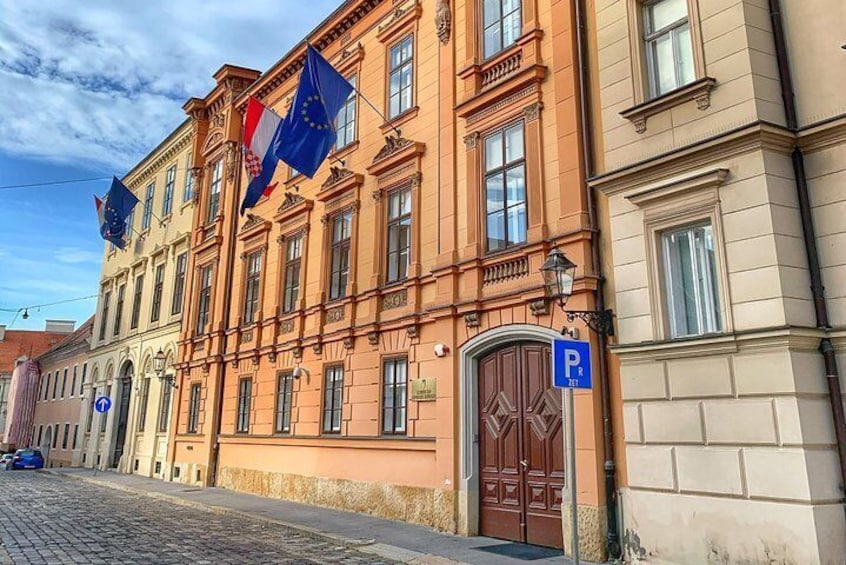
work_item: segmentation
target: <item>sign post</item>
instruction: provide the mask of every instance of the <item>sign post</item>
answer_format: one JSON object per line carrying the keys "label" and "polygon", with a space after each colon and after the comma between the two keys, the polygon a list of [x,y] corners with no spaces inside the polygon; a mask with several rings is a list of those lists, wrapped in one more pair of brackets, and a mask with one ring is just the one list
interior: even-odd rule
{"label": "sign post", "polygon": [[578,523],[576,460],[575,438],[574,389],[592,389],[591,354],[590,342],[563,340],[555,340],[553,350],[553,386],[562,389],[562,393],[566,397],[568,429],[568,469],[566,475],[569,480],[571,507],[572,558],[575,565],[579,565],[580,561]]}

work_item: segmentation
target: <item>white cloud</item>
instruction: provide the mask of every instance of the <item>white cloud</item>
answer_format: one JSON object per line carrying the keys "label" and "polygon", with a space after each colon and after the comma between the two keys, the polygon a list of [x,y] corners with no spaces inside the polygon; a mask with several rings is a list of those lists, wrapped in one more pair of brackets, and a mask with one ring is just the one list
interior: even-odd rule
{"label": "white cloud", "polygon": [[235,3],[220,0],[167,2],[163,0],[126,3],[56,1],[35,3],[0,0],[0,121],[3,125],[0,151],[59,162],[79,162],[104,169],[128,169],[185,118],[181,106],[190,96],[204,96],[213,85],[211,76],[224,62],[266,70],[337,6],[338,1],[245,0]]}
{"label": "white cloud", "polygon": [[86,250],[76,247],[63,247],[56,250],[54,254],[55,259],[62,263],[74,264],[79,263],[89,263],[100,264],[104,254]]}

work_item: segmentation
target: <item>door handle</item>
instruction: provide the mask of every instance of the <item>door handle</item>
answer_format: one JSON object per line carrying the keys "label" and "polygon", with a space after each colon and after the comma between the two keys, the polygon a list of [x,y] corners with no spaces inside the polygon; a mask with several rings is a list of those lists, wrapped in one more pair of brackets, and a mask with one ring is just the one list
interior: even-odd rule
{"label": "door handle", "polygon": [[528,461],[524,459],[520,461],[520,465],[525,469],[528,469],[529,465]]}

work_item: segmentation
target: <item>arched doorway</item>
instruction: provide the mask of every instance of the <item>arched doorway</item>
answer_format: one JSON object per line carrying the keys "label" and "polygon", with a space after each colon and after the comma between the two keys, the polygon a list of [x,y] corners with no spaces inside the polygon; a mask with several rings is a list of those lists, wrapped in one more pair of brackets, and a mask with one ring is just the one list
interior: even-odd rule
{"label": "arched doorway", "polygon": [[477,534],[520,542],[559,548],[563,547],[561,507],[564,497],[564,446],[561,393],[551,386],[551,343],[560,336],[550,329],[531,325],[502,326],[475,337],[461,348],[461,489],[463,493],[459,519],[461,528],[469,535]]}
{"label": "arched doorway", "polygon": [[127,361],[121,373],[117,397],[118,400],[116,408],[115,421],[116,425],[113,449],[110,460],[110,467],[117,468],[123,455],[127,432],[132,386],[132,379],[134,375],[134,367],[131,361]]}

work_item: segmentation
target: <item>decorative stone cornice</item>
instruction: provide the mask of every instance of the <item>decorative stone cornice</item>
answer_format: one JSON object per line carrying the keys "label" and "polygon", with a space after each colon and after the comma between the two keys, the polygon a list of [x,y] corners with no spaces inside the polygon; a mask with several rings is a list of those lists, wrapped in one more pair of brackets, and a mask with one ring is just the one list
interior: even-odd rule
{"label": "decorative stone cornice", "polygon": [[131,189],[138,188],[148,181],[149,177],[153,175],[166,164],[174,158],[192,141],[192,131],[187,130],[165,149],[156,155],[151,156],[151,160],[137,172],[132,171],[125,177],[127,180],[127,186]]}
{"label": "decorative stone cornice", "polygon": [[465,135],[463,139],[466,151],[476,149],[478,141],[480,137],[480,132],[472,132],[466,135]]}
{"label": "decorative stone cornice", "polygon": [[647,128],[647,121],[649,117],[694,99],[699,110],[704,110],[710,107],[710,92],[716,85],[716,79],[705,77],[700,79],[673,91],[620,112],[621,116],[634,124],[637,133],[644,133]]}
{"label": "decorative stone cornice", "polygon": [[542,102],[536,102],[524,108],[524,118],[526,122],[531,122],[539,119],[541,111],[543,107]]}

